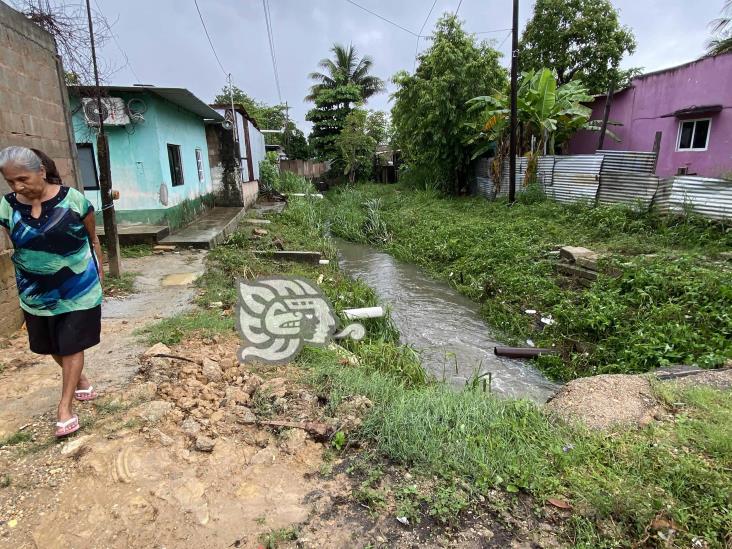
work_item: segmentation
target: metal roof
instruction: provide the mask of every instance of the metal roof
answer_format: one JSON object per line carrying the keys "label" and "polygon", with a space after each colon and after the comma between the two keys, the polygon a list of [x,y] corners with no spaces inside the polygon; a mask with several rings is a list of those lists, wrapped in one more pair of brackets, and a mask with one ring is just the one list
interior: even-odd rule
{"label": "metal roof", "polygon": [[[239,113],[246,119],[250,121],[258,130],[260,129],[257,122],[240,103],[234,105],[235,112],[236,111]],[[225,104],[217,104],[215,103],[210,105],[211,108],[219,110],[223,110],[230,109],[232,106]]]}
{"label": "metal roof", "polygon": [[[197,115],[205,120],[223,121],[224,117],[219,113],[194,95],[188,90],[184,88],[173,88],[159,87],[148,85],[140,85],[136,86],[100,86],[100,88],[108,93],[119,92],[148,92],[177,105]],[[81,95],[96,88],[89,86],[68,86],[69,90],[73,90]]]}

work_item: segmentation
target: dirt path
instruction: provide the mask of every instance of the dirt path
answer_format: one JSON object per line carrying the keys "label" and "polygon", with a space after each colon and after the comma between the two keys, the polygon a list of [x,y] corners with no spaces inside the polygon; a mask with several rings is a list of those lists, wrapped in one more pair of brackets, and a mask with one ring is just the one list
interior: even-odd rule
{"label": "dirt path", "polygon": [[[144,350],[132,334],[135,329],[157,318],[171,316],[189,306],[195,290],[190,284],[162,286],[166,276],[181,273],[203,273],[205,253],[183,252],[124,260],[124,270],[140,273],[135,282],[136,293],[123,299],[104,299],[101,343],[88,353],[85,371],[97,389],[108,391],[121,387],[131,378],[138,366],[138,355]],[[0,376],[0,439],[15,432],[32,418],[53,409],[57,403],[61,379],[60,369],[51,358],[32,354],[27,349],[27,335],[22,328],[9,342],[9,347],[2,350],[1,362],[6,366]]]}
{"label": "dirt path", "polygon": [[[394,501],[386,501],[383,507],[368,509],[353,496],[370,475],[352,473],[359,451],[340,456],[325,437],[313,437],[300,428],[273,428],[251,423],[253,419],[316,423],[326,428],[348,430],[357,426],[368,403],[356,394],[335,410],[329,410],[306,385],[295,368],[264,368],[238,363],[236,336],[208,339],[193,336],[172,349],[157,349],[188,360],[155,357],[131,334],[137,327],[188,308],[196,290],[189,284],[166,286],[193,277],[172,275],[203,272],[203,254],[187,252],[126,261],[125,268],[142,273],[136,281],[137,294],[104,303],[103,343],[90,354],[88,373],[104,394],[96,401],[78,405],[83,430],[61,443],[50,435],[59,383],[58,367],[27,352],[24,332],[16,334],[1,354],[7,367],[0,377],[0,437],[15,433],[18,441],[0,448],[0,547],[26,548],[231,547],[335,547],[535,547],[556,547],[550,525],[536,523],[528,506],[524,515],[475,509],[464,528],[450,530],[429,521],[415,528],[397,522]],[[384,477],[371,485],[403,480],[406,472],[386,463]]]}

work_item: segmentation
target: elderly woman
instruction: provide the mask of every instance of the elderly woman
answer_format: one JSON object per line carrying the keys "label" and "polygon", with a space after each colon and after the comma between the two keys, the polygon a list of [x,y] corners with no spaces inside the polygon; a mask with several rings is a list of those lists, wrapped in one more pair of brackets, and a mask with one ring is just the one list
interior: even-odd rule
{"label": "elderly woman", "polygon": [[96,394],[83,372],[85,350],[99,343],[100,339],[103,270],[99,260],[102,256],[95,230],[95,220],[91,203],[76,189],[63,186],[53,161],[42,152],[23,147],[8,147],[0,151],[0,172],[13,191],[0,199],[0,226],[7,230],[15,248],[12,258],[15,267],[18,292],[25,318],[31,352],[52,356],[61,367],[63,381],[55,433],[59,438],[79,430],[79,421],[72,409],[73,400],[92,400]]}

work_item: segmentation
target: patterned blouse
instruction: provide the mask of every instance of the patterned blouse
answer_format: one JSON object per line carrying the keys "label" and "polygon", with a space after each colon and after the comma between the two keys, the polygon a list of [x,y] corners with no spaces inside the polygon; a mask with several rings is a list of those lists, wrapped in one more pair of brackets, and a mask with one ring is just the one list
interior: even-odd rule
{"label": "patterned blouse", "polygon": [[40,218],[36,219],[31,215],[32,206],[20,203],[14,193],[6,194],[0,201],[0,225],[8,229],[15,251],[12,257],[16,272],[16,279],[21,307],[29,313],[39,316],[53,316],[69,312],[94,308],[102,303],[102,291],[97,264],[83,219],[94,212],[92,204],[76,189],[62,186],[56,196],[43,202]]}

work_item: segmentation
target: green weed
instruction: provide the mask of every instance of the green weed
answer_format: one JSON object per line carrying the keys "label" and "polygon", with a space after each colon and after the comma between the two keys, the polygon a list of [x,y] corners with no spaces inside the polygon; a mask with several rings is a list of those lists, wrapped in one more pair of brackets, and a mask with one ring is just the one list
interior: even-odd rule
{"label": "green weed", "polygon": [[118,277],[112,276],[107,273],[104,279],[103,290],[105,296],[111,296],[116,297],[125,296],[134,293],[134,282],[139,273],[135,272],[124,272]]}
{"label": "green weed", "polygon": [[[521,343],[529,337],[542,347],[554,345],[561,351],[560,357],[544,357],[537,362],[550,376],[562,380],[601,373],[643,372],[674,363],[695,363],[706,367],[719,365],[732,356],[732,270],[709,260],[732,246],[732,232],[720,224],[695,217],[669,218],[628,206],[592,207],[581,204],[565,205],[543,200],[533,191],[509,209],[503,201],[490,202],[480,198],[442,198],[432,192],[409,191],[400,186],[361,185],[356,188],[331,191],[323,202],[321,218],[330,220],[331,234],[353,241],[379,244],[399,259],[418,264],[433,276],[446,280],[459,291],[480,304],[483,317],[510,343]],[[618,278],[605,273],[588,289],[578,290],[556,272],[556,258],[548,253],[563,245],[581,245],[610,256],[603,264],[604,273],[619,272]],[[369,238],[369,203],[379,199],[378,219],[392,238],[383,242]],[[535,309],[557,320],[553,326],[540,330],[525,309]]]}
{"label": "green weed", "polygon": [[266,549],[276,549],[281,542],[296,541],[299,535],[299,531],[294,527],[287,528],[282,528],[273,530],[259,537],[260,541]]}
{"label": "green weed", "polygon": [[32,440],[32,433],[25,431],[18,431],[0,440],[0,448],[9,446],[13,446],[21,444],[28,442]]}
{"label": "green weed", "polygon": [[145,327],[137,331],[137,335],[142,335],[149,345],[159,342],[169,345],[179,344],[186,336],[196,333],[204,337],[209,337],[218,334],[231,332],[234,328],[234,322],[231,316],[222,316],[220,310],[196,310],[192,312],[180,314]]}

